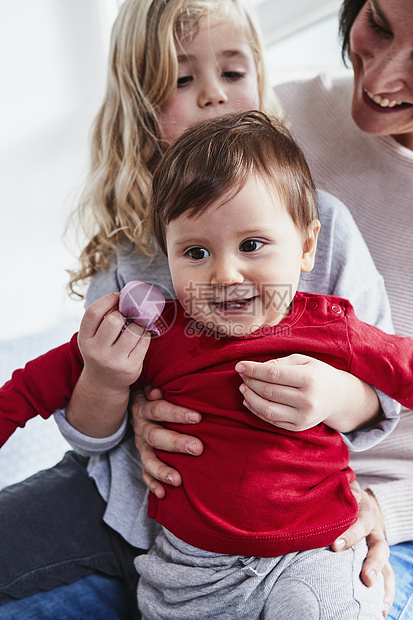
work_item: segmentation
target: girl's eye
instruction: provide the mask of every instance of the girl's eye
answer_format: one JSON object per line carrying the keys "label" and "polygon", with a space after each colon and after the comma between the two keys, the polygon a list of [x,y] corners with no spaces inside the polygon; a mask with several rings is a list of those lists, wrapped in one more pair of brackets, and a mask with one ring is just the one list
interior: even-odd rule
{"label": "girl's eye", "polygon": [[185,86],[190,83],[193,79],[193,77],[191,76],[181,76],[183,77],[179,77],[177,81],[177,88],[181,88]]}
{"label": "girl's eye", "polygon": [[245,74],[240,72],[234,71],[225,71],[227,72],[223,72],[223,75],[226,80],[231,81],[237,81],[245,77]]}
{"label": "girl's eye", "polygon": [[201,260],[209,256],[209,252],[205,248],[199,247],[196,247],[189,249],[186,253],[187,256],[193,260]]}
{"label": "girl's eye", "polygon": [[378,33],[387,35],[391,35],[391,32],[385,28],[378,24],[371,9],[369,7],[367,10],[367,15],[368,23],[371,29]]}
{"label": "girl's eye", "polygon": [[240,246],[240,250],[243,252],[252,252],[256,251],[261,248],[264,244],[263,242],[253,239],[249,239],[244,241],[243,241]]}

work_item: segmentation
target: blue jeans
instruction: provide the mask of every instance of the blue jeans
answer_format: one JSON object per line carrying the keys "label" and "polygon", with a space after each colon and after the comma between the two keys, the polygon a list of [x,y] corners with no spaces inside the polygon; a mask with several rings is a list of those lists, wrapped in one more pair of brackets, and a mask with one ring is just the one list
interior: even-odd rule
{"label": "blue jeans", "polygon": [[387,618],[390,620],[413,620],[413,541],[408,542],[392,546],[391,549],[390,561],[396,577],[396,594],[394,603]]}
{"label": "blue jeans", "polygon": [[14,600],[0,607],[0,620],[27,620],[31,619],[52,620],[80,620],[133,620],[133,614],[131,610],[129,593],[126,584],[120,579],[99,574],[92,574],[72,584],[57,587],[52,590],[38,593],[20,600]]}
{"label": "blue jeans", "polygon": [[0,620],[57,620],[78,620],[128,620],[139,617],[136,597],[138,577],[132,560],[142,551],[131,546],[116,532],[104,523],[103,516],[106,505],[86,470],[86,459],[69,452],[59,464],[52,468],[38,473],[21,483],[0,490]]}

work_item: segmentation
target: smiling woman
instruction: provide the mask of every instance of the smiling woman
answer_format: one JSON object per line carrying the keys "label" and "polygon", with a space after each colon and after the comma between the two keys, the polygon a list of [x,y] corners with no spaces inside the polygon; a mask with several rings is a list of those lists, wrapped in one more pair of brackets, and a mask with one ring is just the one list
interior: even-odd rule
{"label": "smiling woman", "polygon": [[[351,211],[368,245],[377,266],[384,278],[390,301],[396,333],[412,337],[411,302],[413,295],[413,260],[410,251],[413,228],[412,198],[413,186],[413,18],[410,0],[344,0],[341,13],[341,31],[343,38],[343,57],[350,57],[355,78],[332,79],[324,75],[311,80],[280,85],[276,90],[294,134],[304,149],[316,183],[342,199]],[[389,618],[413,617],[413,585],[406,575],[413,573],[413,467],[413,412],[402,408],[401,420],[395,431],[380,446],[365,453],[353,454],[351,461],[361,484],[373,494],[381,511],[388,540],[392,546],[392,563],[396,571],[396,601]]]}
{"label": "smiling woman", "polygon": [[392,135],[401,145],[413,150],[413,14],[410,7],[406,10],[406,0],[370,0],[361,9],[351,29],[349,38],[350,56],[354,71],[354,87],[352,105],[352,115],[355,122],[363,131],[376,135]]}

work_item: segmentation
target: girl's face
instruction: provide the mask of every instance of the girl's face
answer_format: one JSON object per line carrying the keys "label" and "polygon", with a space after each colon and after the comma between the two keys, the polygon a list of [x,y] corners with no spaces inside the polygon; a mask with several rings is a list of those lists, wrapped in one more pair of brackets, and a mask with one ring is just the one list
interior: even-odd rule
{"label": "girl's face", "polygon": [[252,109],[259,109],[260,105],[256,67],[252,51],[242,27],[234,21],[206,17],[201,20],[198,33],[191,39],[184,37],[176,46],[178,61],[178,82],[174,93],[162,108],[158,125],[159,136],[168,144],[172,144],[187,128],[200,122],[230,113],[246,111]]}
{"label": "girl's face", "polygon": [[365,132],[377,135],[391,135],[399,142],[413,151],[413,12],[410,0],[367,0],[353,24],[350,34],[350,44],[351,58],[354,70],[354,88],[352,106],[352,113],[355,123]]}

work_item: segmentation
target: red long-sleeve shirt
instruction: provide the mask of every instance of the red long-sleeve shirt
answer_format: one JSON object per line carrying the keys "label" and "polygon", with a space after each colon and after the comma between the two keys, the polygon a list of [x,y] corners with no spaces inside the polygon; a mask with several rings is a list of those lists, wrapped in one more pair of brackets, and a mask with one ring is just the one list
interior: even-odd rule
{"label": "red long-sleeve shirt", "polygon": [[[259,419],[243,407],[239,386],[242,380],[233,368],[240,359],[261,361],[300,352],[352,373],[410,407],[413,403],[413,340],[390,335],[357,320],[349,302],[335,297],[297,293],[290,314],[277,326],[262,329],[242,338],[222,337],[187,318],[178,302],[169,301],[161,318],[161,337],[153,339],[145,360],[141,381],[161,387],[168,401],[202,412],[202,422],[195,426],[165,425],[199,437],[204,445],[203,454],[195,460],[187,455],[158,452],[160,457],[180,471],[184,483],[178,488],[168,487],[166,497],[161,500],[150,494],[149,515],[186,542],[207,550],[223,553],[263,556],[276,556],[289,552],[328,545],[357,518],[357,506],[348,484],[355,477],[348,465],[348,452],[339,434],[322,424],[303,432],[293,432],[277,428]],[[42,415],[66,402],[83,365],[75,336],[70,343],[29,364],[0,391],[0,412],[5,401],[15,412],[34,407]]]}

